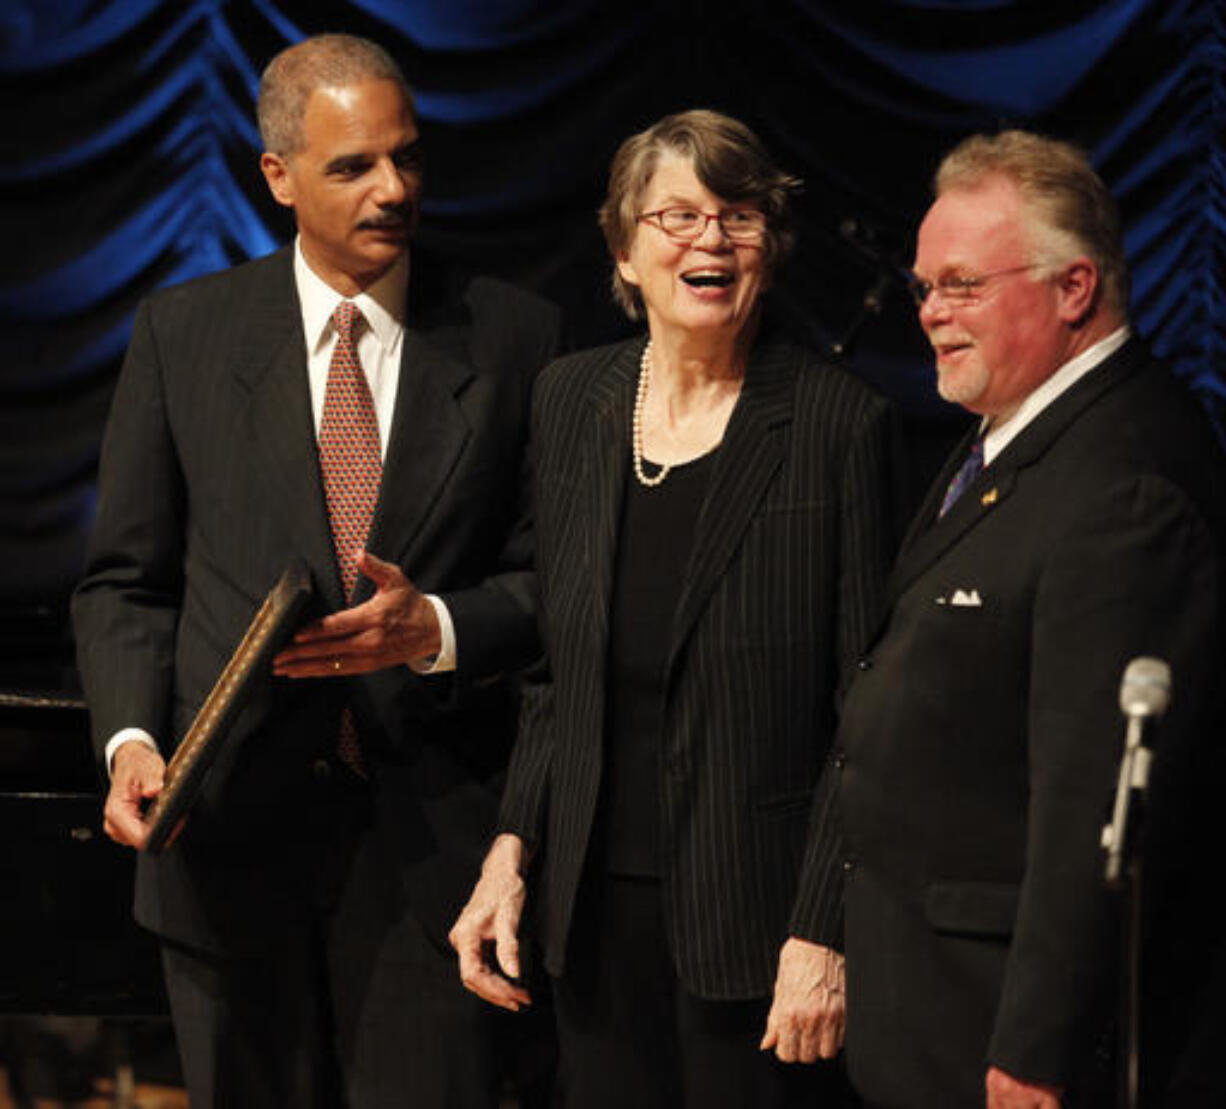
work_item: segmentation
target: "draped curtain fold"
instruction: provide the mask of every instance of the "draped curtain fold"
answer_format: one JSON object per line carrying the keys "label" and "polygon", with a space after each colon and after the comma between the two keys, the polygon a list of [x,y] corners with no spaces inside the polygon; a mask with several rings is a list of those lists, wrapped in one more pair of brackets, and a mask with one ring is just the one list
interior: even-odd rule
{"label": "draped curtain fold", "polygon": [[[755,4],[709,5],[692,0],[616,5],[596,0],[362,0],[298,3],[287,0],[9,0],[0,13],[0,314],[9,343],[0,378],[0,604],[62,600],[77,573],[91,516],[98,441],[137,300],[152,289],[268,252],[292,231],[259,177],[253,107],[260,68],[279,48],[309,33],[341,29],[375,38],[400,59],[417,93],[427,150],[427,191],[420,245],[461,270],[498,273],[544,292],[567,309],[575,342],[585,346],[626,332],[608,292],[608,262],[594,221],[611,155],[622,138],[672,110],[705,105],[735,114],[757,129],[780,161],[806,181],[798,206],[800,246],[775,284],[778,313],[810,343],[844,349],[849,366],[895,398],[912,423],[939,425],[953,416],[933,395],[928,356],[900,279],[939,155],[967,132],[1022,125],[1085,145],[1121,203],[1134,275],[1135,323],[1193,384],[1220,425],[1226,411],[1226,316],[1221,271],[1226,209],[1223,151],[1224,15],[1215,0],[1118,0],[1040,5],[1023,0],[763,0]],[[881,308],[863,308],[870,288]]]}

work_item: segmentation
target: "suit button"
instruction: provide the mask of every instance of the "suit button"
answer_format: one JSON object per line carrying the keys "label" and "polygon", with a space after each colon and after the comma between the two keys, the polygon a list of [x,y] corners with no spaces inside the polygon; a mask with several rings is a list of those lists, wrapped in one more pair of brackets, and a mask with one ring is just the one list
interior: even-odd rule
{"label": "suit button", "polygon": [[851,877],[856,868],[856,863],[854,859],[849,858],[842,861],[842,870],[846,878],[847,877]]}
{"label": "suit button", "polygon": [[856,665],[857,669],[862,672],[870,670],[873,666],[873,662],[871,658],[867,656],[862,656],[857,660]]}
{"label": "suit button", "polygon": [[333,769],[331,764],[327,759],[321,758],[312,762],[311,767],[311,774],[315,781],[320,784],[326,784],[332,779]]}
{"label": "suit button", "polygon": [[832,763],[836,769],[842,770],[846,763],[846,752],[840,748],[835,751],[832,758]]}

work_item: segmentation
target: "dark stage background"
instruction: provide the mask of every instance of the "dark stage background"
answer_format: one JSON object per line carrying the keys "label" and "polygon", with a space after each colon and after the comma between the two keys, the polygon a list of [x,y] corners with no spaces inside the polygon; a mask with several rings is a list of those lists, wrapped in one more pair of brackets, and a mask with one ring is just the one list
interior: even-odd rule
{"label": "dark stage background", "polygon": [[[608,268],[594,219],[610,157],[621,139],[671,110],[709,105],[739,116],[759,131],[782,164],[803,176],[799,249],[777,284],[777,311],[789,325],[818,347],[844,344],[851,367],[897,400],[906,430],[908,491],[915,491],[962,422],[933,396],[926,348],[898,276],[928,197],[928,180],[941,153],[966,133],[1018,124],[1084,143],[1121,202],[1135,271],[1135,320],[1198,390],[1221,426],[1225,413],[1223,255],[1226,38],[1221,0],[909,0],[607,3],[602,0],[234,0],[4,0],[0,5],[0,314],[7,353],[0,362],[0,608],[9,669],[66,642],[53,628],[83,558],[100,433],[136,303],[148,290],[267,252],[290,234],[257,172],[253,101],[260,68],[280,47],[308,33],[342,29],[378,39],[402,62],[416,90],[428,148],[428,193],[419,243],[460,269],[498,273],[543,292],[565,307],[577,346],[608,340],[627,330],[608,297]],[[860,319],[865,292],[876,287],[883,308]]]}

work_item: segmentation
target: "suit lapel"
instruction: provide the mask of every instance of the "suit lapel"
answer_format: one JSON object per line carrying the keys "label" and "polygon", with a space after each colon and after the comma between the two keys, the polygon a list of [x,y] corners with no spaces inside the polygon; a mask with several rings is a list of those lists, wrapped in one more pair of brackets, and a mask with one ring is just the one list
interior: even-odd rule
{"label": "suit lapel", "polygon": [[[977,423],[969,429],[949,454],[940,471],[933,480],[920,506],[911,522],[900,546],[900,552],[906,552],[935,522],[949,484],[967,456],[979,430]],[[964,496],[970,492],[969,486],[964,492]]]}
{"label": "suit lapel", "polygon": [[626,344],[619,348],[609,368],[593,384],[587,417],[590,423],[583,460],[583,488],[591,492],[586,502],[590,518],[582,531],[589,541],[585,553],[592,590],[593,635],[598,651],[602,674],[607,644],[614,571],[624,489],[628,474],[630,455],[630,434],[638,369],[644,342]]}
{"label": "suit lapel", "polygon": [[695,532],[688,567],[675,619],[669,671],[737,547],[770,482],[782,462],[792,415],[796,367],[787,347],[777,343],[764,348],[751,359],[741,393],[716,456],[714,469]]}
{"label": "suit lapel", "polygon": [[293,281],[290,251],[286,250],[270,269],[270,280],[265,282],[242,318],[248,340],[238,346],[238,361],[232,372],[249,399],[238,434],[253,446],[257,462],[257,480],[267,483],[266,510],[277,515],[294,551],[307,561],[316,586],[330,608],[341,607],[343,600],[320,476],[305,360],[305,341]]}
{"label": "suit lapel", "polygon": [[924,508],[908,536],[891,576],[891,595],[895,597],[983,519],[1003,505],[1013,491],[1019,466],[1006,460],[1004,454],[967,487],[945,516],[938,519],[937,513],[947,485],[969,446],[969,439],[966,448],[952,456],[953,466],[947,465],[926,498]]}
{"label": "suit lapel", "polygon": [[[406,554],[438,498],[462,452],[471,432],[457,397],[473,376],[473,370],[432,345],[420,332],[406,328],[403,341],[400,377],[378,502],[367,547],[380,558],[404,564]],[[356,596],[364,597],[371,592],[371,584],[362,578]]]}
{"label": "suit lapel", "polygon": [[1124,378],[1131,375],[1147,358],[1144,346],[1132,339],[1122,349],[1082,377],[1039,414],[967,488],[943,518],[936,517],[946,487],[974,438],[973,430],[953,452],[930,489],[904,543],[891,578],[891,596],[897,598],[903,591],[976,525],[992,513],[1000,509],[1012,493],[1019,474],[1040,459],[1087,407]]}

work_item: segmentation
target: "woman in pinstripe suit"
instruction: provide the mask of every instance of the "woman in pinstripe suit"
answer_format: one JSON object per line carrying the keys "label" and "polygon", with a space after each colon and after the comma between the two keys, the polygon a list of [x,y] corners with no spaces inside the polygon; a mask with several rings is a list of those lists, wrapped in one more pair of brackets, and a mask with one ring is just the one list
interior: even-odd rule
{"label": "woman in pinstripe suit", "polygon": [[[666,118],[623,144],[615,158],[601,221],[615,264],[614,292],[633,318],[647,318],[647,337],[562,358],[540,376],[533,415],[538,581],[549,674],[527,692],[497,837],[470,902],[451,933],[468,987],[512,1010],[531,1001],[520,975],[517,933],[530,873],[535,920],[555,988],[564,1104],[591,1109],[612,1105],[734,1107],[838,1105],[843,1087],[831,1064],[800,1065],[836,1055],[842,1036],[842,959],[834,950],[838,897],[828,810],[814,795],[832,735],[837,687],[877,608],[891,546],[886,479],[890,434],[886,404],[861,383],[775,336],[762,322],[762,295],[790,241],[787,196],[795,187],[744,125],[712,111],[691,111]],[[483,945],[493,941],[498,964],[482,961]]]}

